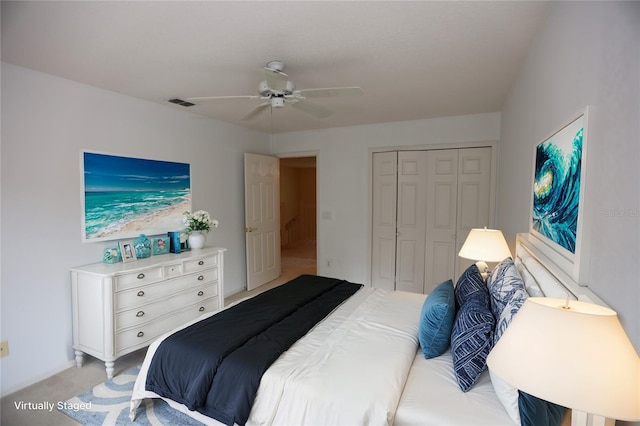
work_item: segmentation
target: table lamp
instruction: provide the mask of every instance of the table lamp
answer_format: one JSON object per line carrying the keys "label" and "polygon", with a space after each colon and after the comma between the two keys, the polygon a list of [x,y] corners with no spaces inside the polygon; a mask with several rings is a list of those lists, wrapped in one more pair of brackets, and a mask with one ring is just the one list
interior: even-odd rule
{"label": "table lamp", "polygon": [[485,228],[482,229],[476,228],[470,231],[465,241],[458,254],[461,257],[472,260],[477,261],[478,268],[485,278],[489,271],[488,265],[485,262],[499,262],[512,255],[510,251],[502,232],[499,230]]}
{"label": "table lamp", "polygon": [[640,420],[640,359],[613,310],[594,304],[576,301],[537,297],[527,299],[488,356],[487,363],[492,372],[516,388],[539,398],[565,407],[611,419]]}

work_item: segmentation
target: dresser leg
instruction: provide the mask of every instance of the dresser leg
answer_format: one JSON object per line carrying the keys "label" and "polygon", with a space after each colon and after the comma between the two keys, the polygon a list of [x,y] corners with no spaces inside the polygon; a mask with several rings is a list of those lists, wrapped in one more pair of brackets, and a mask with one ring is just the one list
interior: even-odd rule
{"label": "dresser leg", "polygon": [[108,380],[109,379],[113,378],[114,368],[114,362],[105,362],[106,372]]}
{"label": "dresser leg", "polygon": [[84,357],[84,353],[82,351],[76,350],[75,353],[75,358],[77,367],[79,368],[83,366]]}

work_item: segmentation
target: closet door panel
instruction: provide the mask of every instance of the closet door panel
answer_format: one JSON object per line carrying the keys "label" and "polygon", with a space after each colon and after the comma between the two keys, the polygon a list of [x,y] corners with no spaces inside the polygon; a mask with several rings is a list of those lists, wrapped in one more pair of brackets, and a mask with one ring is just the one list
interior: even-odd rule
{"label": "closet door panel", "polygon": [[426,151],[404,151],[398,153],[398,197],[397,201],[398,211],[397,236],[396,279],[395,290],[423,293],[424,281],[424,266],[423,261],[425,254],[425,215],[426,203],[425,186],[426,164]]}
{"label": "closet door panel", "polygon": [[372,272],[371,276],[372,286],[391,290],[395,290],[396,262],[396,233],[397,211],[396,207],[397,193],[397,152],[390,152],[386,153],[374,153],[373,158],[373,170],[372,217],[372,247],[371,266]]}
{"label": "closet door panel", "polygon": [[[491,176],[491,148],[487,147],[480,148],[467,148],[459,150],[459,163],[458,184],[459,190],[457,203],[458,207],[457,224],[457,241],[456,254],[460,249],[471,229],[476,228],[490,227],[490,216]],[[467,267],[471,265],[474,261],[457,257],[456,277],[460,275]]]}
{"label": "closet door panel", "polygon": [[426,229],[425,272],[424,293],[429,293],[441,282],[450,278],[455,280],[455,260],[457,256],[456,243],[456,227],[458,191],[458,149],[442,150],[427,151],[427,174],[426,178],[427,188]]}

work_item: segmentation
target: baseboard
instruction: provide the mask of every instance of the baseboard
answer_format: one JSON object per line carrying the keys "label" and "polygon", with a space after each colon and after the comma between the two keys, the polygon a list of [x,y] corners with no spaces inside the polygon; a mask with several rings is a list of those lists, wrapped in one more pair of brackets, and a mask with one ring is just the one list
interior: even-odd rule
{"label": "baseboard", "polygon": [[31,378],[27,381],[14,386],[7,389],[2,389],[1,398],[4,398],[22,390],[37,383],[47,379],[61,372],[73,367],[76,367],[76,363],[75,360],[71,360],[54,369]]}

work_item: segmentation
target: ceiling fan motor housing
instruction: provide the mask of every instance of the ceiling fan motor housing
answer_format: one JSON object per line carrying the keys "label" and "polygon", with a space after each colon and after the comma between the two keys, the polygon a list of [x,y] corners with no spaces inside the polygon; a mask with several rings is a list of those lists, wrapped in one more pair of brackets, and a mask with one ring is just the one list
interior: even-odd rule
{"label": "ceiling fan motor housing", "polygon": [[[267,81],[265,79],[259,83],[258,90],[259,94],[264,97],[268,97],[276,94],[280,94],[273,91],[269,86]],[[286,86],[282,93],[282,94],[287,95],[291,95],[295,89],[295,86],[293,82],[289,80],[287,80]]]}

